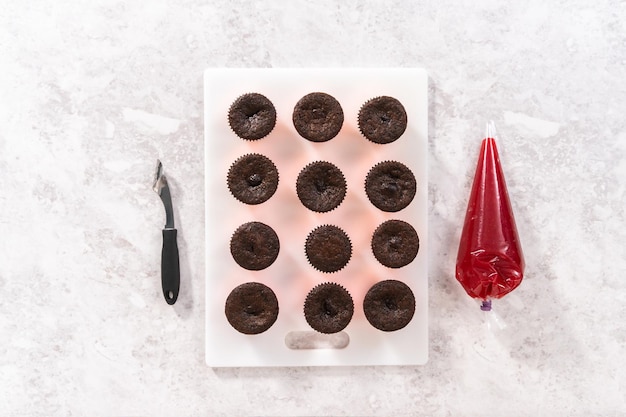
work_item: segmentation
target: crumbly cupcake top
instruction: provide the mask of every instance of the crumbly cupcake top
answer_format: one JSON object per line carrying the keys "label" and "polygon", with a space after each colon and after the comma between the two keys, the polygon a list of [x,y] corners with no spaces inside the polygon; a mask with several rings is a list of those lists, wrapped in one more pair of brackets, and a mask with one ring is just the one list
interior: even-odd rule
{"label": "crumbly cupcake top", "polygon": [[320,92],[315,92],[306,95],[299,100],[295,106],[292,119],[295,128],[302,137],[313,142],[325,142],[335,137],[339,132],[343,124],[344,118],[344,114],[340,104],[335,98],[328,94]]}
{"label": "crumbly cupcake top", "polygon": [[393,142],[399,138],[405,131],[407,126],[407,115],[403,106],[397,99],[387,96],[382,96],[371,99],[364,104],[359,111],[358,120],[359,129],[366,138],[374,143],[385,144]]}
{"label": "crumbly cupcake top", "polygon": [[315,212],[328,212],[339,206],[345,197],[346,193],[346,181],[344,176],[340,169],[332,163],[324,161],[316,161],[306,166],[299,174],[296,183],[296,189],[298,197],[304,206]]}
{"label": "crumbly cupcake top", "polygon": [[365,183],[365,190],[368,198],[372,204],[381,210],[387,212],[396,212],[408,206],[411,202],[416,194],[417,186],[416,180],[414,175],[408,167],[401,163],[396,161],[384,161],[374,166],[367,175]]}
{"label": "crumbly cupcake top", "polygon": [[228,321],[234,329],[244,334],[252,335],[264,332],[270,328],[277,320],[279,309],[278,301],[276,296],[272,289],[262,283],[254,282],[249,282],[240,285],[233,289],[227,298],[225,304],[225,314]]}
{"label": "crumbly cupcake top", "polygon": [[310,232],[306,240],[305,247],[306,256],[310,264],[319,271],[329,273],[338,271],[344,267],[349,262],[352,252],[352,246],[349,238],[345,232],[339,227],[332,225],[322,225]]}
{"label": "crumbly cupcake top", "polygon": [[388,220],[378,226],[373,235],[371,245],[373,253],[377,260],[383,265],[392,268],[400,268],[409,264],[415,259],[419,249],[419,238],[417,233],[413,227],[407,222],[399,220]]}
{"label": "crumbly cupcake top", "polygon": [[229,190],[234,197],[243,203],[253,205],[263,203],[273,196],[278,186],[279,176],[277,168],[271,160],[264,155],[256,154],[247,154],[237,159],[230,168],[227,175],[227,183]]}
{"label": "crumbly cupcake top", "polygon": [[270,266],[277,258],[280,248],[279,238],[274,230],[269,226],[263,223],[254,221],[246,223],[238,227],[231,238],[230,245],[230,251],[233,258],[242,268],[255,271],[264,269]]}
{"label": "crumbly cupcake top", "polygon": [[228,113],[228,118],[229,124],[234,133],[241,138],[247,140],[258,140],[268,135],[273,129],[276,123],[276,111],[274,106],[268,98],[258,93],[248,93],[237,98],[232,104]]}
{"label": "crumbly cupcake top", "polygon": [[378,283],[371,287],[364,299],[363,306],[365,315],[369,323],[374,327],[383,331],[395,331],[403,328],[410,322],[414,315],[415,311],[415,298],[413,292],[407,285],[400,281],[396,280],[387,280]]}
{"label": "crumbly cupcake top", "polygon": [[316,331],[327,334],[336,333],[344,329],[351,321],[354,311],[354,304],[352,298],[347,290],[338,284],[334,283],[323,283],[313,288],[307,295],[304,306],[304,313],[307,323]]}

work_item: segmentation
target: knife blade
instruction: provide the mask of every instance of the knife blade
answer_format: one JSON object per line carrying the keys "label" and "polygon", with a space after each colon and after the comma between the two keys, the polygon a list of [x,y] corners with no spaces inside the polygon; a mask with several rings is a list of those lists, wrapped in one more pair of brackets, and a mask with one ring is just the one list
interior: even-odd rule
{"label": "knife blade", "polygon": [[161,161],[157,159],[157,162],[154,176],[153,189],[159,196],[163,203],[165,211],[166,219],[165,225],[162,231],[163,239],[163,243],[161,257],[161,277],[162,289],[165,300],[169,305],[173,305],[176,301],[178,297],[180,286],[180,273],[179,256],[177,242],[177,230],[174,223],[173,207],[171,199],[171,195],[167,179],[163,172],[163,167]]}

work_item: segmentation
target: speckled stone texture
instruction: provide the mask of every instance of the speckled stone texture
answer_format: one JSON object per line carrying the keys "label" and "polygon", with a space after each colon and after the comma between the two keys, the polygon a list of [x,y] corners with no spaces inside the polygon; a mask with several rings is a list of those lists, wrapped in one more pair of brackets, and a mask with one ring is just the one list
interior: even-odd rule
{"label": "speckled stone texture", "polygon": [[[3,1],[0,23],[0,218],[2,228],[0,274],[0,384],[2,416],[165,416],[224,415],[567,416],[626,415],[626,345],[626,249],[626,163],[625,2],[602,0],[501,2],[411,1],[184,1],[127,2],[111,0],[32,1]],[[202,70],[207,67],[281,67],[374,66],[427,68],[430,77],[429,152],[430,279],[430,362],[421,367],[211,369],[204,365],[204,223]],[[454,279],[454,264],[466,203],[485,122],[494,118],[501,136],[498,144],[527,264],[525,280],[516,291],[493,305],[498,319],[486,317]],[[159,277],[163,207],[150,187],[156,158],[161,158],[172,189],[181,258],[181,292],[175,307],[168,306],[162,298]]]}

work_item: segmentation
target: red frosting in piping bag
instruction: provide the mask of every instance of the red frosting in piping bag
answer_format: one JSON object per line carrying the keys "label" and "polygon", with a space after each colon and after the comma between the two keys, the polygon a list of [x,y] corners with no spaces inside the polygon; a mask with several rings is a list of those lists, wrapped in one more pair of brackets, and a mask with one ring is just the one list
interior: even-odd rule
{"label": "red frosting in piping bag", "polygon": [[500,163],[495,140],[495,129],[492,123],[488,127],[487,137],[483,140],[468,205],[457,257],[456,270],[456,277],[470,297],[484,299],[482,310],[490,310],[490,298],[500,298],[515,289],[522,282],[524,267],[524,259],[502,169]]}

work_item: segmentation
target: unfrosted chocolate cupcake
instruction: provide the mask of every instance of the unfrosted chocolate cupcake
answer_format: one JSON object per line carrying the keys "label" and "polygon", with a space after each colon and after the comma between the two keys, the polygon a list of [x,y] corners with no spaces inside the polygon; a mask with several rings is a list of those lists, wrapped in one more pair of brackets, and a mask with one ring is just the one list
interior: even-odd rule
{"label": "unfrosted chocolate cupcake", "polygon": [[234,101],[229,110],[228,117],[229,124],[231,128],[240,138],[248,140],[258,140],[268,135],[273,129],[276,123],[276,111],[274,106],[268,98],[258,93],[248,93],[239,97]]}
{"label": "unfrosted chocolate cupcake", "polygon": [[393,280],[387,280],[378,283],[371,287],[364,298],[363,307],[365,315],[369,323],[374,327],[380,330],[389,332],[398,330],[403,328],[410,322],[414,315],[415,311],[415,298],[413,293],[409,287],[401,281]]}
{"label": "unfrosted chocolate cupcake", "polygon": [[415,176],[409,168],[400,162],[394,161],[384,161],[374,166],[367,175],[365,183],[365,190],[368,198],[372,204],[381,210],[387,212],[396,212],[408,206],[411,202],[416,194],[417,186]]}
{"label": "unfrosted chocolate cupcake", "polygon": [[256,154],[247,154],[237,159],[230,168],[227,175],[227,181],[228,187],[231,193],[235,198],[244,203],[254,205],[263,203],[273,196],[278,186],[279,176],[277,168],[271,160],[264,155]]}
{"label": "unfrosted chocolate cupcake", "polygon": [[419,240],[418,235],[414,228],[408,223],[400,220],[388,220],[378,226],[373,235],[371,245],[373,253],[377,260],[383,265],[392,268],[400,268],[409,264],[415,259],[419,249]]}
{"label": "unfrosted chocolate cupcake", "polygon": [[352,298],[347,290],[338,284],[334,283],[323,283],[313,288],[307,296],[304,305],[304,313],[307,323],[316,331],[327,334],[336,333],[344,329],[351,321],[354,311],[354,304]]}
{"label": "unfrosted chocolate cupcake", "polygon": [[330,162],[322,161],[317,161],[308,165],[299,173],[296,184],[297,195],[304,206],[315,212],[328,212],[339,206],[345,197],[346,193],[346,183],[344,175],[339,168]]}
{"label": "unfrosted chocolate cupcake", "polygon": [[339,132],[343,124],[344,116],[341,106],[335,98],[328,94],[320,92],[315,92],[306,95],[299,100],[295,106],[292,118],[295,128],[302,137],[313,142],[325,142],[335,137]]}
{"label": "unfrosted chocolate cupcake", "polygon": [[397,99],[387,96],[382,96],[371,99],[364,104],[359,111],[358,120],[359,129],[366,138],[374,143],[385,144],[393,142],[399,138],[405,131],[407,126],[407,115],[403,106]]}
{"label": "unfrosted chocolate cupcake", "polygon": [[305,252],[308,260],[313,267],[322,272],[330,273],[335,272],[341,269],[347,264],[351,257],[352,247],[350,240],[346,233],[339,227],[332,225],[322,225],[313,230],[307,237],[305,245]]}
{"label": "unfrosted chocolate cupcake", "polygon": [[228,321],[234,329],[244,334],[252,335],[261,333],[269,329],[277,320],[279,309],[278,301],[276,296],[272,289],[265,285],[257,282],[250,282],[240,285],[232,290],[226,300],[225,307],[225,314]]}
{"label": "unfrosted chocolate cupcake", "polygon": [[230,245],[230,250],[233,257],[237,264],[246,269],[255,271],[264,269],[270,266],[277,258],[280,248],[279,238],[273,229],[269,226],[260,222],[248,222],[238,227],[231,238]]}

